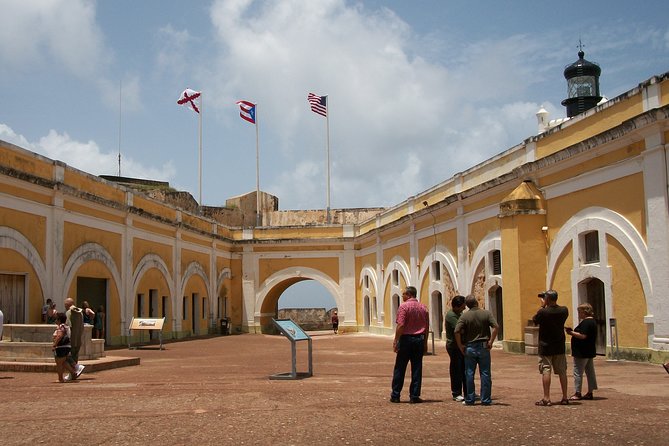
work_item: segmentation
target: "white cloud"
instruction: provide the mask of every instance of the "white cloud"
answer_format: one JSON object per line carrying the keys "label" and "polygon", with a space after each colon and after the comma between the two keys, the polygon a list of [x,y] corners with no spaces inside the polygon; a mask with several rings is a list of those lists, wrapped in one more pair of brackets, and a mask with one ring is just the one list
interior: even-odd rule
{"label": "white cloud", "polygon": [[[59,133],[52,129],[46,136],[42,137],[36,142],[31,142],[21,135],[17,134],[7,125],[0,123],[0,139],[55,160],[62,161],[75,168],[96,175],[118,175],[118,153],[104,152],[95,141],[82,142],[74,140],[66,133]],[[168,181],[175,177],[176,169],[170,161],[159,167],[147,167],[130,158],[122,155],[122,175],[124,176]]]}
{"label": "white cloud", "polygon": [[43,69],[54,65],[60,66],[79,77],[84,78],[100,72],[109,61],[110,55],[104,45],[102,33],[95,21],[95,3],[82,0],[43,0],[39,1],[5,0],[2,5],[2,14],[0,14],[0,57],[7,68],[20,69],[21,65],[33,68],[40,61]]}
{"label": "white cloud", "polygon": [[[304,152],[315,170],[305,177],[304,164],[297,161],[271,185],[271,190],[289,194],[292,206],[314,205],[313,194],[302,192],[325,182],[323,151],[307,149],[322,144],[322,118],[309,115],[305,94],[310,91],[329,95],[332,168],[333,207],[396,203],[519,142],[518,131],[525,137],[531,135],[536,127],[534,114],[538,108],[507,106],[504,101],[518,98],[532,84],[532,74],[523,64],[539,46],[521,34],[502,40],[476,43],[447,65],[429,61],[420,56],[424,52],[416,44],[424,41],[394,13],[386,9],[370,11],[361,6],[350,7],[342,0],[311,2],[289,0],[280,2],[220,1],[213,4],[210,14],[222,47],[210,75],[221,108],[241,92],[251,92],[262,106],[264,127],[280,135],[279,147],[288,159]],[[371,195],[368,199],[359,190],[366,190]]]}

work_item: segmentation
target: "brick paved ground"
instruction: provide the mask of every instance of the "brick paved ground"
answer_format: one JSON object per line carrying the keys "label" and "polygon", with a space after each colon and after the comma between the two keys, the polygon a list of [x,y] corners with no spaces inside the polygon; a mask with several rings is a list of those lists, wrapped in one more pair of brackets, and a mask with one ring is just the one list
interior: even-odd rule
{"label": "brick paved ground", "polygon": [[[322,445],[337,444],[361,445],[438,444],[526,445],[669,444],[669,376],[661,366],[628,362],[612,363],[598,357],[596,364],[600,388],[594,401],[584,401],[568,406],[536,407],[533,402],[542,395],[535,357],[493,351],[493,407],[465,407],[450,400],[447,353],[439,344],[436,355],[425,358],[423,394],[426,404],[390,404],[388,398],[394,355],[391,350],[391,338],[364,334],[314,335],[314,377],[295,381],[268,380],[269,375],[291,371],[290,343],[283,337],[260,335],[219,337],[166,344],[166,349],[114,350],[114,356],[140,356],[142,365],[84,374],[78,383],[58,384],[55,373],[0,372],[0,443],[5,445],[49,443],[99,445],[134,444]],[[298,370],[306,370],[306,342],[300,342]]]}

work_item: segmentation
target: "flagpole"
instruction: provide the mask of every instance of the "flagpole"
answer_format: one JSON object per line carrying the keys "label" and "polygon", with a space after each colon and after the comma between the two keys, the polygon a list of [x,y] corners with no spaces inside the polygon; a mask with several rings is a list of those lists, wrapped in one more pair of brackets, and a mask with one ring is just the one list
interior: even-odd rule
{"label": "flagpole", "polygon": [[199,158],[198,171],[199,193],[199,206],[202,206],[202,124],[203,102],[202,94],[200,91],[200,113],[198,113],[199,119]]}
{"label": "flagpole", "polygon": [[[331,108],[328,99],[326,99],[326,104],[327,108],[326,115],[326,180],[327,184],[326,189],[326,218],[327,224],[331,224],[330,203],[330,154],[329,131],[329,116]],[[328,98],[327,94],[325,97]]]}
{"label": "flagpole", "polygon": [[121,136],[122,114],[122,78],[119,83],[120,86],[119,91],[119,116],[118,137],[118,176],[121,177]]}
{"label": "flagpole", "polygon": [[258,107],[258,103],[255,106],[255,116],[256,138],[256,227],[261,226],[260,201],[259,171],[259,130]]}

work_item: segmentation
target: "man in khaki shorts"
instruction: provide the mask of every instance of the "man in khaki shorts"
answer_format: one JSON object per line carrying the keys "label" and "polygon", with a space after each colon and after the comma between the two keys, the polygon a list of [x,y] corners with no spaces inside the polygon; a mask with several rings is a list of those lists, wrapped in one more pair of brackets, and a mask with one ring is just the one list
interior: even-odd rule
{"label": "man in khaki shorts", "polygon": [[567,371],[565,349],[565,337],[564,326],[569,314],[567,307],[557,305],[558,293],[554,290],[548,290],[538,295],[542,300],[542,306],[533,318],[534,323],[539,325],[539,370],[542,375],[543,398],[534,404],[541,406],[548,406],[552,405],[550,398],[551,371],[559,377],[562,393],[562,398],[559,404],[564,405],[570,404],[567,394]]}

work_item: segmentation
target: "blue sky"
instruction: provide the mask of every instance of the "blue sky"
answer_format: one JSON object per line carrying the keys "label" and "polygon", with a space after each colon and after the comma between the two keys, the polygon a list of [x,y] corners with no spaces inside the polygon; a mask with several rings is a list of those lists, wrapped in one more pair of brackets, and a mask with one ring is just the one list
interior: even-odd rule
{"label": "blue sky", "polygon": [[[121,175],[164,180],[198,198],[197,114],[175,103],[186,86],[203,92],[203,204],[223,205],[226,199],[255,189],[255,128],[240,118],[235,101],[243,99],[258,103],[261,189],[278,196],[280,209],[316,209],[325,207],[325,119],[308,110],[307,92],[330,95],[331,207],[391,206],[536,134],[536,112],[542,104],[554,118],[565,116],[560,101],[567,96],[563,68],[577,59],[579,37],[585,45],[586,58],[602,66],[601,91],[609,99],[635,87],[638,83],[669,70],[669,1],[649,0],[633,5],[626,1],[408,1],[284,0],[280,1],[74,0],[0,0],[0,138],[94,174],[117,174],[120,133]],[[119,84],[122,88],[119,132]]]}

